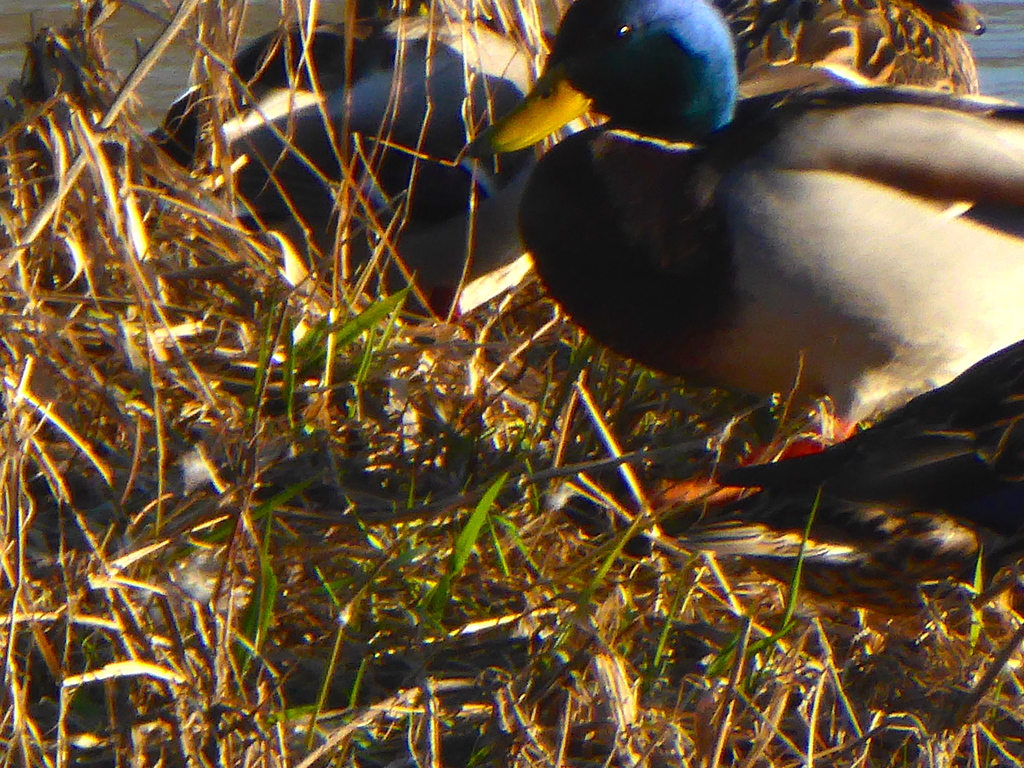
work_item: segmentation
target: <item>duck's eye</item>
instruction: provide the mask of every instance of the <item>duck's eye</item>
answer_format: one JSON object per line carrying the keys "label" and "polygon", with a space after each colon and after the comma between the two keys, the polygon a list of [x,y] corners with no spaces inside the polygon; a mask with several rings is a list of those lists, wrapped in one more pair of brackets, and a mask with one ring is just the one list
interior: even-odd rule
{"label": "duck's eye", "polygon": [[618,29],[616,34],[620,38],[624,38],[628,36],[632,32],[632,28],[628,25],[623,25]]}

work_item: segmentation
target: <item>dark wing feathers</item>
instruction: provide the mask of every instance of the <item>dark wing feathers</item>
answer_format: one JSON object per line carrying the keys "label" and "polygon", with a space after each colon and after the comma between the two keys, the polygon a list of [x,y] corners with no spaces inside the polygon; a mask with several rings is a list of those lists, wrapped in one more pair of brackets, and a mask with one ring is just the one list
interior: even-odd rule
{"label": "dark wing feathers", "polygon": [[[1024,341],[990,356],[942,387],[920,395],[873,426],[822,453],[776,463],[739,468],[722,475],[722,484],[788,491],[822,486],[826,492],[852,500],[920,510],[935,509],[957,516],[961,506],[1020,482],[1024,468]],[[998,526],[1001,531],[1024,529],[1024,508],[1016,518]],[[975,522],[965,513],[965,522]]]}
{"label": "dark wing feathers", "polygon": [[[716,520],[694,526],[680,535],[688,546],[752,558],[772,575],[787,579],[803,546],[806,588],[821,597],[895,613],[910,611],[917,605],[918,582],[970,576],[979,555],[984,555],[989,577],[1024,550],[1024,345],[1022,341],[982,361],[948,384],[920,396],[866,430],[820,454],[732,470],[719,478],[723,485],[762,489],[734,504]],[[815,516],[806,542],[803,536],[811,514]]]}

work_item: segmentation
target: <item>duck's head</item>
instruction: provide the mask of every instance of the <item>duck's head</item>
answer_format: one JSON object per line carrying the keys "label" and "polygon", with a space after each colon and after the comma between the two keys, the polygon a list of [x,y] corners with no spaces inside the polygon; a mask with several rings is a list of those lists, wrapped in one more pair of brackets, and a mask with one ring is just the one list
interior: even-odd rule
{"label": "duck's head", "polygon": [[698,140],[731,121],[737,97],[737,75],[733,37],[721,13],[706,0],[576,0],[561,22],[544,74],[519,108],[488,130],[470,148],[474,154],[513,151],[533,144],[590,109],[607,116],[613,126],[644,135],[674,140]]}

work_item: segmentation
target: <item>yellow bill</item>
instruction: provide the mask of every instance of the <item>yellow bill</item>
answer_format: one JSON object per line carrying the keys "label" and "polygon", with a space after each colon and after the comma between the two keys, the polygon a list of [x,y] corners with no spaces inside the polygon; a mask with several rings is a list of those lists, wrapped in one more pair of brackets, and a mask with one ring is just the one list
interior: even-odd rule
{"label": "yellow bill", "polygon": [[466,149],[469,156],[482,157],[524,149],[537,143],[572,120],[586,113],[591,108],[591,99],[573,87],[568,81],[561,67],[556,67],[545,72],[522,102],[510,113],[481,133]]}

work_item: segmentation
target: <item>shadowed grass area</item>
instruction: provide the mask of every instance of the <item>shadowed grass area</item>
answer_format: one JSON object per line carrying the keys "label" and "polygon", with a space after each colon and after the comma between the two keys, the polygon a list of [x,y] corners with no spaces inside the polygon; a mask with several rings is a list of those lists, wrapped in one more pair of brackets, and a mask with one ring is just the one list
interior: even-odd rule
{"label": "shadowed grass area", "polygon": [[[366,296],[339,279],[339,269],[304,262],[274,235],[249,233],[233,222],[230,195],[162,159],[118,94],[124,80],[104,67],[102,14],[135,12],[128,6],[93,6],[63,30],[43,30],[30,46],[30,67],[0,114],[0,303],[0,359],[4,417],[0,426],[0,647],[4,656],[0,738],[11,765],[445,765],[964,765],[1011,765],[1024,753],[1019,653],[1011,652],[997,676],[969,698],[1022,621],[1006,598],[972,611],[967,587],[935,591],[919,616],[894,620],[797,600],[790,618],[792,584],[767,580],[742,564],[684,552],[658,529],[663,484],[731,462],[777,425],[772,414],[732,397],[651,374],[592,346],[529,283],[448,325],[403,313],[404,296]],[[230,58],[235,3],[183,12],[183,34],[196,36],[197,64],[227,78],[213,62]],[[512,3],[493,22],[542,48],[537,9]],[[343,221],[368,226],[353,193]],[[700,515],[699,504],[673,513]]]}

